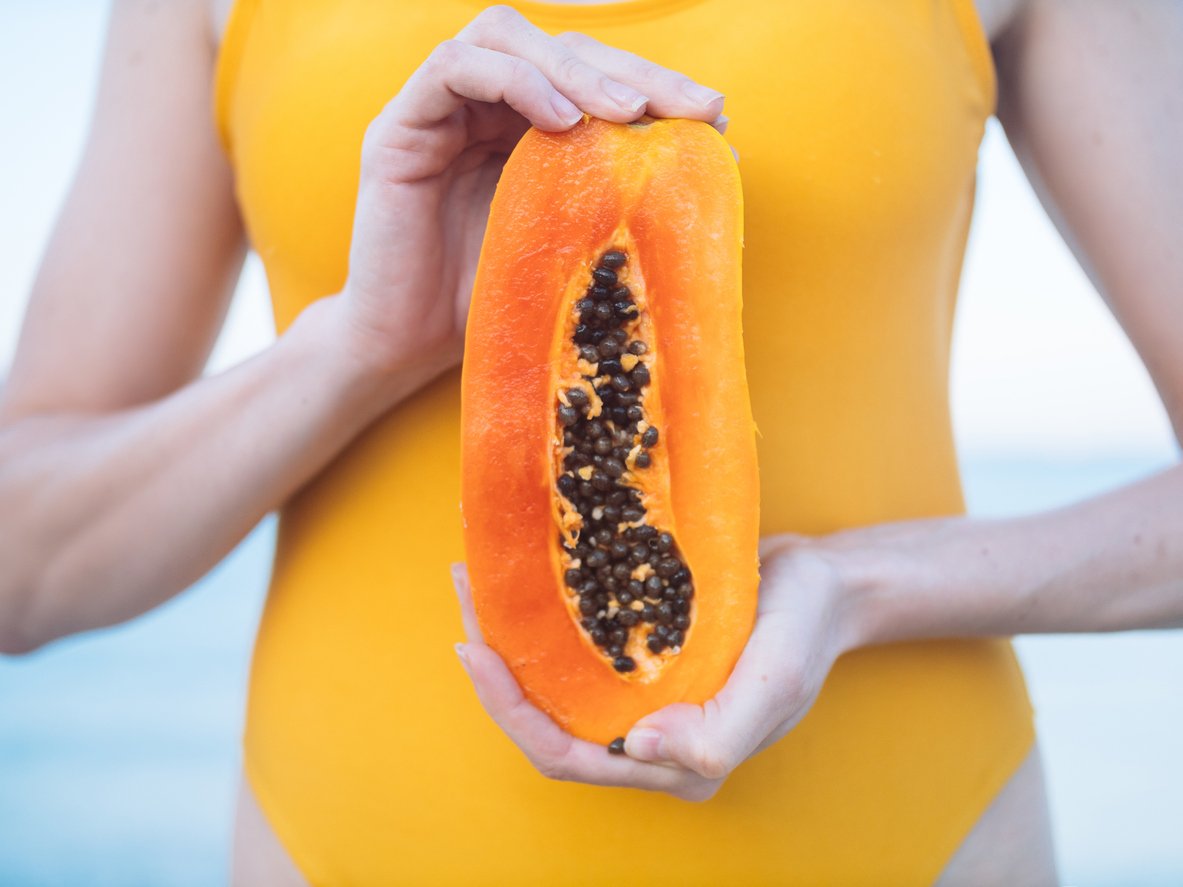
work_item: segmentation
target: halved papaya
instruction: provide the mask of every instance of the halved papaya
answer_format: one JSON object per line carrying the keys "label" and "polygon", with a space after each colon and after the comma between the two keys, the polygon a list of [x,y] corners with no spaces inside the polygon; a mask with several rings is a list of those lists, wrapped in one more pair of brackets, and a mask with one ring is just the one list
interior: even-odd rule
{"label": "halved papaya", "polygon": [[646,714],[674,701],[704,702],[724,685],[752,629],[758,585],[758,481],[754,432],[745,376],[741,319],[742,196],[736,163],[723,137],[703,122],[651,119],[623,125],[588,119],[564,134],[527,132],[506,164],[493,201],[467,325],[462,391],[462,510],[475,609],[487,642],[503,657],[531,700],[575,736],[606,744]]}

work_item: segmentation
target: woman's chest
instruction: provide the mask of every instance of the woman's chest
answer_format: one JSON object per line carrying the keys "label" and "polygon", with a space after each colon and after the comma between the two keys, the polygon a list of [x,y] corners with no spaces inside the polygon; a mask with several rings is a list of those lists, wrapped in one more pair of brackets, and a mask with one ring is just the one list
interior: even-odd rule
{"label": "woman's chest", "polygon": [[[776,1],[746,4],[748,15],[722,0],[636,0],[635,13],[606,15],[603,8],[556,5],[536,20],[550,32],[575,29],[689,75],[727,94],[728,136],[741,155],[750,243],[803,234],[848,238],[852,243],[902,235],[912,226],[942,225],[972,182],[978,140],[993,103],[993,73],[971,1],[897,0],[837,0],[788,4]],[[362,140],[366,126],[437,43],[456,33],[480,6],[470,0],[441,0],[432,4],[370,0],[237,0],[219,73],[219,115],[230,144],[242,209],[252,240],[271,274],[280,328],[311,299],[336,290],[344,281]]]}

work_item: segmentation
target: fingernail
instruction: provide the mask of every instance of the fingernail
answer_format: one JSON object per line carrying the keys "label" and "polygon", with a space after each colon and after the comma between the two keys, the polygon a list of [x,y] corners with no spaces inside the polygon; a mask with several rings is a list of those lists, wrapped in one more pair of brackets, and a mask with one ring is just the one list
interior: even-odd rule
{"label": "fingernail", "polygon": [[729,122],[729,118],[725,115],[721,115],[710,125],[722,134],[726,132]]}
{"label": "fingernail", "polygon": [[649,728],[638,728],[629,732],[626,739],[626,752],[632,758],[645,761],[656,761],[667,760],[664,748],[664,738],[659,731]]}
{"label": "fingernail", "polygon": [[704,107],[715,101],[720,100],[724,98],[723,94],[717,91],[693,82],[689,81],[683,84],[682,89],[685,95],[694,102]]}
{"label": "fingernail", "polygon": [[455,589],[459,591],[465,578],[465,565],[462,563],[454,563],[449,566],[449,570]]}
{"label": "fingernail", "polygon": [[649,101],[648,97],[621,83],[613,80],[607,80],[604,84],[604,91],[610,98],[625,110],[631,113],[639,110]]}
{"label": "fingernail", "polygon": [[458,643],[453,646],[464,670],[471,676],[471,669],[467,651],[464,644]]}
{"label": "fingernail", "polygon": [[551,100],[552,108],[558,116],[563,124],[567,126],[573,126],[581,120],[582,116],[582,112],[562,94],[556,93]]}

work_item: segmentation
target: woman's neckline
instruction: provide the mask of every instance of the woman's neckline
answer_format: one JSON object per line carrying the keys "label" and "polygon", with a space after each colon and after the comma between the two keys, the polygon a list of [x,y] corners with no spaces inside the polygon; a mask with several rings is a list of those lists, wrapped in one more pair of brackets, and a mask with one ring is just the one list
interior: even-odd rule
{"label": "woman's neckline", "polygon": [[[518,10],[530,20],[561,23],[570,25],[622,23],[628,21],[655,17],[699,4],[704,0],[612,0],[608,2],[555,2],[551,0],[510,0],[507,4]],[[488,5],[486,0],[465,0],[469,5],[480,8]]]}

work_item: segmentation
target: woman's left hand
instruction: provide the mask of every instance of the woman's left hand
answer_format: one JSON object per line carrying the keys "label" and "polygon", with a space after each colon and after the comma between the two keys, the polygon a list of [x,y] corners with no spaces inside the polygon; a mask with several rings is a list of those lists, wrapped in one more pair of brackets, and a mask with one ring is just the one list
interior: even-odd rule
{"label": "woman's left hand", "polygon": [[468,641],[456,648],[485,709],[543,775],[553,779],[663,791],[688,800],[710,799],[735,768],[791,730],[809,710],[837,656],[852,646],[840,571],[825,547],[801,536],[776,536],[763,540],[758,614],[753,632],[726,686],[704,705],[672,704],[642,719],[627,733],[624,756],[609,755],[603,747],[572,737],[529,702],[500,657],[484,643],[474,614],[465,569],[459,565],[453,571]]}

